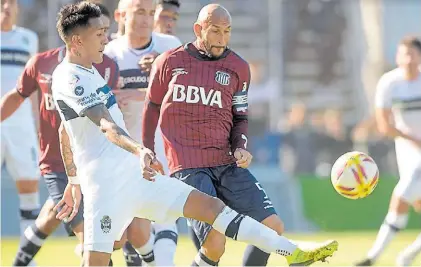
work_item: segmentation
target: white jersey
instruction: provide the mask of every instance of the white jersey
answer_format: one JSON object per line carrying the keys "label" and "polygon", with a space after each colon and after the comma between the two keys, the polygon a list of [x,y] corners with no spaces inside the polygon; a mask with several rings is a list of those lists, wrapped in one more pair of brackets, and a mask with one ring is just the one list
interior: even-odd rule
{"label": "white jersey", "polygon": [[421,140],[421,72],[417,79],[412,81],[405,80],[404,73],[401,69],[395,69],[383,75],[378,83],[376,95],[376,107],[381,108],[391,108],[393,115],[396,128],[405,133]]}
{"label": "white jersey", "polygon": [[[143,56],[153,52],[159,53],[159,54],[182,45],[179,39],[175,36],[152,32],[151,44],[146,48],[141,50],[130,48],[128,44],[125,36],[120,37],[110,42],[106,47],[104,53],[115,61],[118,65],[120,72],[120,76],[123,81],[123,90],[130,89],[148,88],[149,73],[140,70],[138,63]],[[136,140],[140,141],[141,132],[142,114],[144,103],[143,101],[131,101],[126,107],[122,107],[122,110],[126,124],[130,133]]]}
{"label": "white jersey", "polygon": [[[401,69],[395,69],[383,75],[378,83],[376,95],[376,108],[391,108],[396,128],[404,133],[421,140],[421,72],[417,79],[412,81],[405,80],[404,73]],[[397,137],[395,141],[397,161],[399,170],[400,180],[394,191],[395,194],[405,199],[410,203],[421,198],[421,149],[410,141],[403,138]]]}
{"label": "white jersey", "polygon": [[[1,41],[0,45],[1,49],[1,96],[5,95],[8,92],[15,89],[19,77],[23,71],[26,64],[33,55],[38,52],[38,37],[33,31],[20,27],[14,26],[12,30],[7,32],[1,32]],[[19,126],[21,125],[25,127],[34,123],[30,100],[28,98],[14,114],[1,124],[4,126]]]}
{"label": "white jersey", "polygon": [[70,139],[71,143],[78,175],[81,179],[81,187],[85,197],[90,198],[95,198],[98,194],[99,187],[101,187],[101,195],[114,196],[128,181],[130,176],[121,175],[127,172],[127,168],[140,169],[136,156],[126,151],[110,142],[101,131],[99,127],[93,123],[90,119],[84,116],[84,111],[88,108],[102,103],[106,105],[112,117],[118,126],[127,131],[124,123],[123,116],[116,103],[115,97],[105,81],[95,68],[87,69],[81,66],[70,63],[65,59],[56,68],[52,77],[52,90],[55,103]]}

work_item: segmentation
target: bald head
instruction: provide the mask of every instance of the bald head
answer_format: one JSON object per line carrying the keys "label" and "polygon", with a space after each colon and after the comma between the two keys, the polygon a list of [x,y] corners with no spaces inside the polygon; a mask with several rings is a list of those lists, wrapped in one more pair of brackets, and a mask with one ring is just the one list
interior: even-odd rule
{"label": "bald head", "polygon": [[226,49],[228,45],[230,39],[231,33],[231,17],[227,9],[218,4],[210,4],[203,7],[199,13],[196,23],[194,25],[194,31],[197,39],[197,43],[202,50],[206,50],[207,54],[213,57],[218,57],[222,55]]}
{"label": "bald head", "polygon": [[228,10],[226,9],[222,6],[218,4],[211,4],[204,6],[200,11],[196,22],[204,27],[214,24],[231,24],[231,16]]}

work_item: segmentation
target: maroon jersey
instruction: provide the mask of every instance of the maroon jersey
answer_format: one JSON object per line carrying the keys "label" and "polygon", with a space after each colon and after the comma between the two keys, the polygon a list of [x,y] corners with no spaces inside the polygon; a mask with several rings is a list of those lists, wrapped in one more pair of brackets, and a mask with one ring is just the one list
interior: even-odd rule
{"label": "maroon jersey", "polygon": [[[52,76],[53,71],[63,58],[65,53],[65,47],[60,47],[35,55],[27,64],[18,82],[16,89],[24,98],[28,97],[34,92],[38,90],[38,96],[40,116],[39,140],[40,146],[40,159],[39,163],[42,174],[53,172],[63,172],[65,171],[60,152],[59,139],[58,130],[61,122],[59,114],[56,109],[52,96],[51,88]],[[116,63],[111,59],[104,55],[104,62],[95,66],[100,73],[108,83],[111,88],[115,88],[118,80],[118,69]]]}
{"label": "maroon jersey", "polygon": [[250,78],[249,64],[229,48],[228,48],[219,59],[212,59],[200,51],[192,43],[184,46],[164,53],[157,58],[152,69],[144,110],[142,132],[142,138],[145,146],[153,150],[155,130],[159,119],[165,146],[165,151],[171,173],[184,169],[219,166],[236,162],[233,153],[237,148],[246,148],[247,142],[247,119],[248,109],[247,94]]}

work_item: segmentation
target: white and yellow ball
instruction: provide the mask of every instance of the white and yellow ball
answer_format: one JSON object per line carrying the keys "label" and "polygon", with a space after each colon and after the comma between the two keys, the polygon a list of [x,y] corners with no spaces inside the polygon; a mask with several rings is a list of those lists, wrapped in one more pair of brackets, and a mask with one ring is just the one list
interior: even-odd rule
{"label": "white and yellow ball", "polygon": [[338,158],[334,164],[331,171],[331,181],[336,191],[343,196],[350,199],[355,199],[364,198],[371,194],[378,184],[379,178],[379,173],[378,166],[372,158],[364,153],[355,151],[344,154]]}

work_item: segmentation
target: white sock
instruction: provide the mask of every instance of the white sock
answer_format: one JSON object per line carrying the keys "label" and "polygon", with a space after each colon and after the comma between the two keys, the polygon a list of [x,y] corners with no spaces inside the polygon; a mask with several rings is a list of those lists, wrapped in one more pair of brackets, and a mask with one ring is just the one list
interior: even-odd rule
{"label": "white sock", "polygon": [[406,227],[408,219],[408,214],[398,214],[394,212],[389,212],[386,216],[385,220],[380,228],[380,229],[373,246],[368,253],[367,257],[373,261],[375,261],[380,255],[391,241],[399,230],[403,229]]}
{"label": "white sock", "polygon": [[285,237],[279,235],[273,230],[247,216],[240,214],[226,206],[215,220],[212,226],[216,230],[230,238],[253,245],[268,253],[276,253],[285,256],[291,255],[297,247],[297,245],[293,243]]}
{"label": "white sock", "polygon": [[40,206],[39,191],[34,193],[22,194],[18,194],[20,203],[19,202],[20,212],[20,226],[21,236],[22,236],[26,229],[34,223],[39,214]]}
{"label": "white sock", "polygon": [[176,249],[178,236],[177,232],[177,228],[175,223],[167,224],[160,224],[154,223],[153,227],[155,231],[155,241],[154,248],[155,262],[156,266],[175,266],[174,260]]}
{"label": "white sock", "polygon": [[402,252],[402,256],[403,256],[406,258],[413,260],[421,251],[421,234],[419,234],[413,243],[412,243]]}
{"label": "white sock", "polygon": [[141,256],[144,262],[149,266],[156,266],[154,256],[154,244],[155,236],[151,233],[150,237],[146,244],[139,248],[135,248],[135,249]]}

